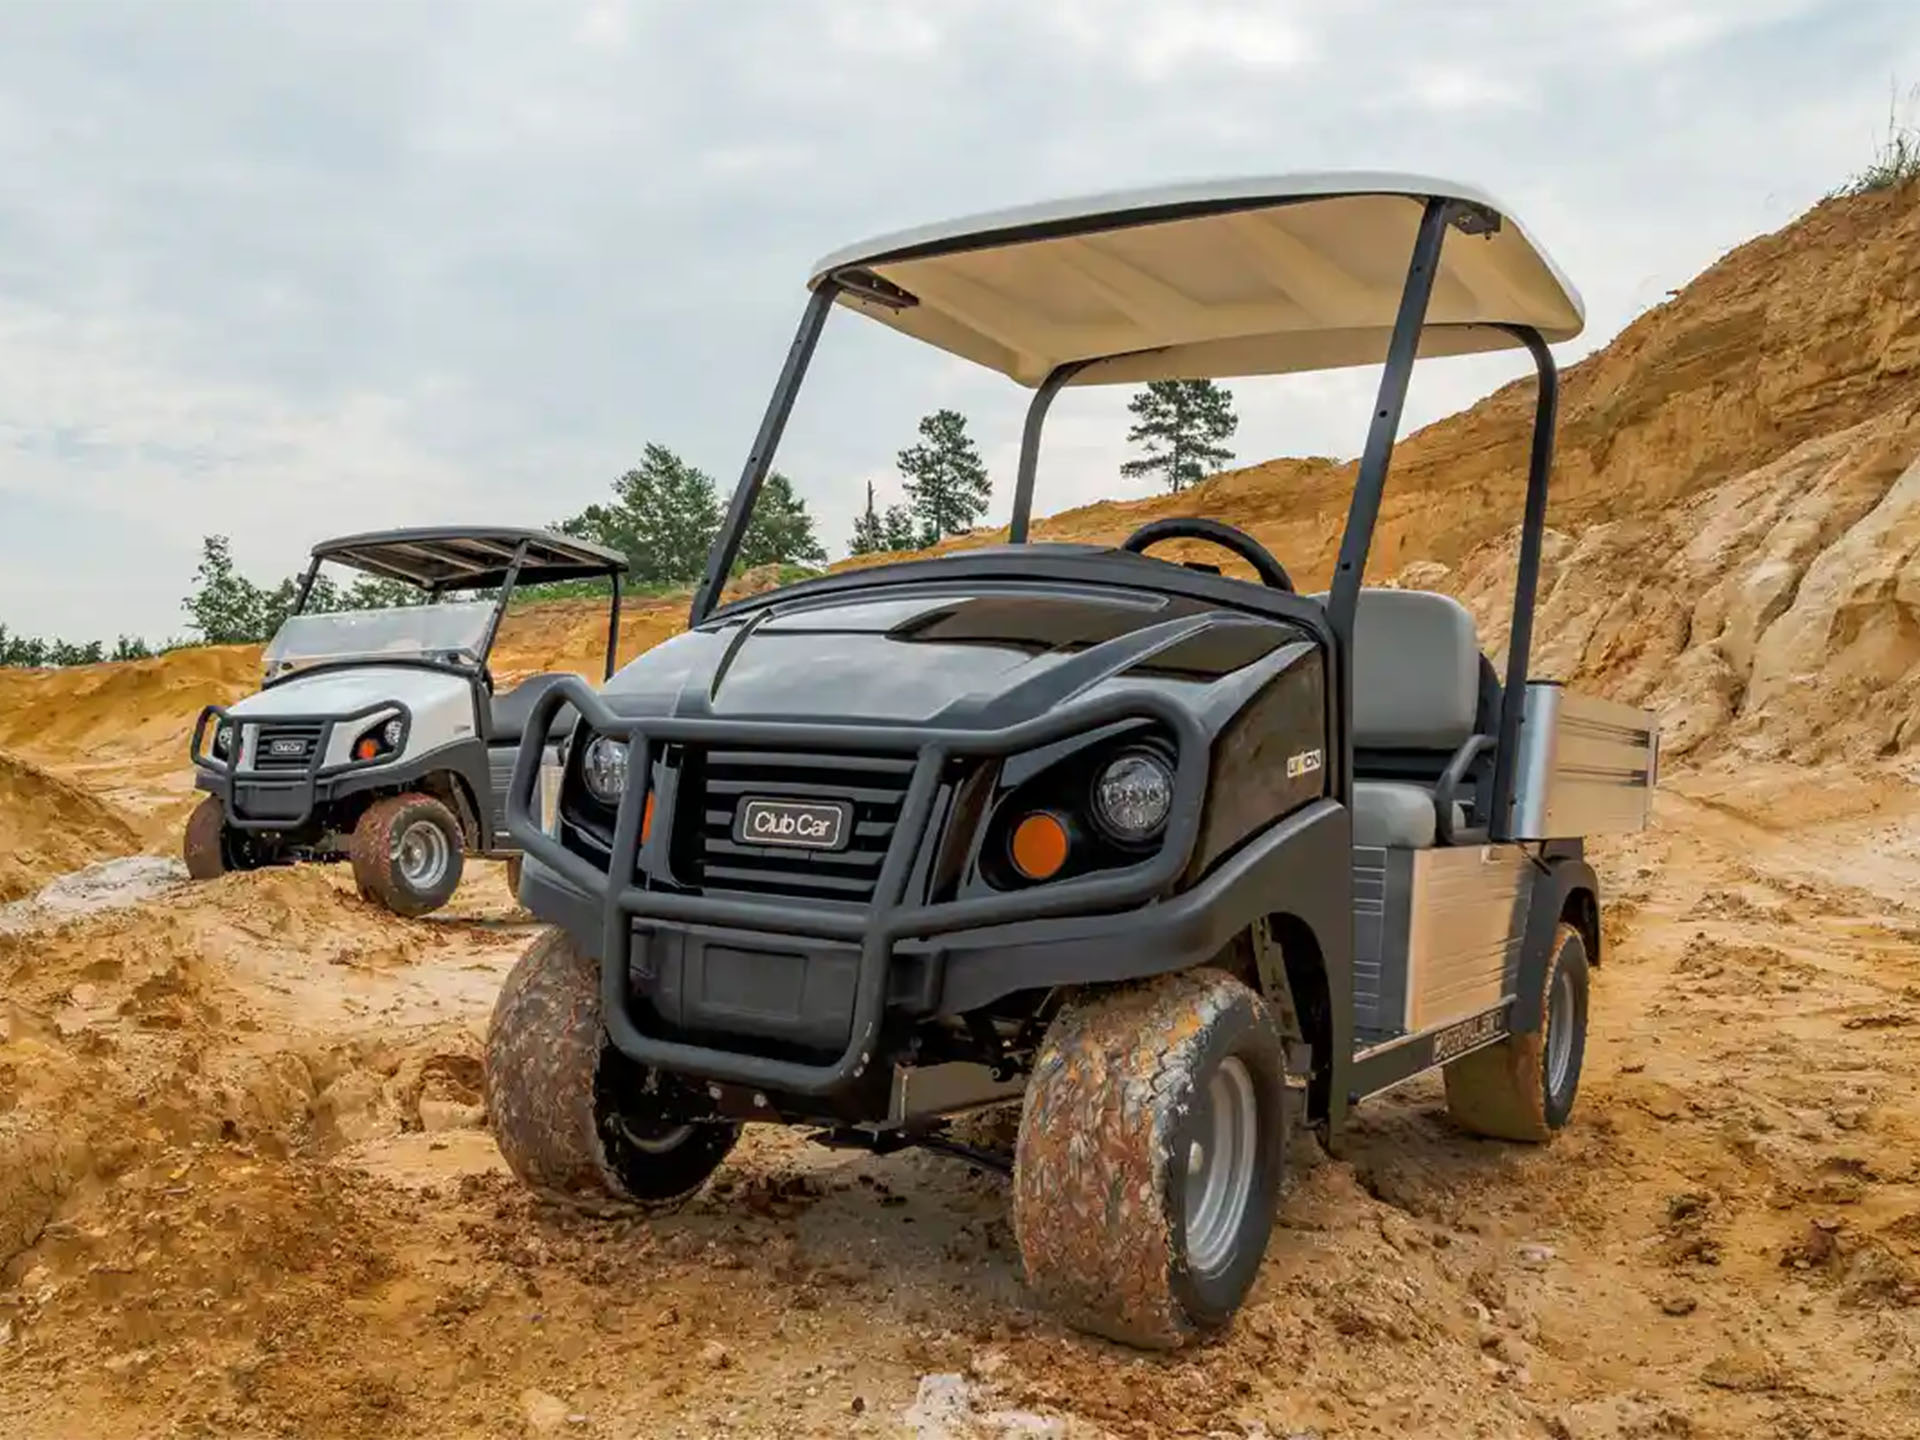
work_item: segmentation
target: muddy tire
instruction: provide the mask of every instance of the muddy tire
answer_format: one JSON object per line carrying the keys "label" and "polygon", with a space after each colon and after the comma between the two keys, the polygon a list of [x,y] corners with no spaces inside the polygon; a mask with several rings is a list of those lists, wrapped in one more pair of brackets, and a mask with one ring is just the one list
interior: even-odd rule
{"label": "muddy tire", "polygon": [[189,816],[184,829],[183,842],[183,858],[190,878],[197,881],[214,879],[231,869],[226,833],[224,805],[216,796],[209,795],[202,799]]}
{"label": "muddy tire", "polygon": [[1518,1034],[1447,1064],[1444,1074],[1448,1107],[1453,1120],[1465,1129],[1487,1137],[1526,1142],[1545,1142],[1568,1123],[1577,1095],[1586,1041],[1590,969],[1584,941],[1578,928],[1564,922],[1558,928],[1541,998],[1543,1012],[1539,1028],[1533,1034]]}
{"label": "muddy tire", "polygon": [[1028,1283],[1049,1306],[1076,1328],[1144,1348],[1170,1349],[1228,1324],[1257,1276],[1270,1234],[1285,1162],[1288,1111],[1283,1041],[1265,1003],[1245,985],[1219,970],[1202,969],[1135,986],[1097,992],[1064,1008],[1048,1030],[1029,1081],[1016,1149],[1013,1226]]}
{"label": "muddy tire", "polygon": [[621,1210],[665,1212],[690,1199],[726,1158],[739,1137],[740,1126],[715,1122],[688,1123],[673,1114],[669,1092],[649,1073],[608,1046],[601,1017],[598,965],[559,930],[548,930],[532,943],[510,973],[492,1015],[485,1055],[485,1089],[490,1122],[503,1157],[518,1179],[544,1197],[597,1213]]}
{"label": "muddy tire", "polygon": [[424,794],[410,793],[376,800],[361,816],[350,839],[349,854],[360,894],[407,918],[424,915],[443,906],[458,887],[463,867],[463,836],[457,819],[445,804]]}

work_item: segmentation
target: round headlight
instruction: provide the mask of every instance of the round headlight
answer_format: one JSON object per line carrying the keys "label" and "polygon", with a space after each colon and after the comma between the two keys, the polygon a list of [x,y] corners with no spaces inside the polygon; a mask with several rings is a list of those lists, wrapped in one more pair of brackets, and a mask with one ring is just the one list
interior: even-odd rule
{"label": "round headlight", "polygon": [[232,741],[232,725],[228,722],[222,722],[217,726],[212,742],[212,749],[215,754],[223,757],[227,755],[231,747]]}
{"label": "round headlight", "polygon": [[609,805],[617,804],[627,786],[629,756],[626,744],[607,736],[599,736],[590,741],[582,755],[581,771],[586,786],[595,799]]}
{"label": "round headlight", "polygon": [[382,730],[382,737],[387,748],[391,749],[399,747],[404,734],[404,726],[402,721],[398,716],[387,721]]}
{"label": "round headlight", "polygon": [[1173,776],[1169,765],[1153,752],[1131,749],[1112,760],[1100,773],[1093,787],[1093,807],[1095,820],[1110,839],[1129,844],[1147,841],[1163,827],[1172,808]]}

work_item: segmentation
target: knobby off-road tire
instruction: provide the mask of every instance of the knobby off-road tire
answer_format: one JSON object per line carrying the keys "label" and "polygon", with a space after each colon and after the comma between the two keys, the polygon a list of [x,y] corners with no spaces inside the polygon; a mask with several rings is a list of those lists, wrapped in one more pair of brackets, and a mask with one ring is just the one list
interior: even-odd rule
{"label": "knobby off-road tire", "polygon": [[1499,1043],[1453,1061],[1443,1069],[1448,1107],[1454,1122],[1474,1133],[1493,1138],[1527,1142],[1546,1142],[1568,1122],[1575,1102],[1584,1058],[1588,1018],[1589,966],[1584,940],[1576,926],[1559,924],[1541,998],[1541,1024],[1535,1033],[1511,1035]]}
{"label": "knobby off-road tire", "polygon": [[[1282,1038],[1264,1002],[1244,984],[1217,969],[1201,969],[1133,986],[1097,992],[1067,1006],[1049,1028],[1028,1084],[1016,1151],[1012,1220],[1027,1279],[1044,1301],[1074,1327],[1146,1349],[1171,1349],[1230,1322],[1256,1277],[1270,1234],[1284,1167],[1288,1108]],[[1224,1191],[1208,1184],[1209,1176],[1232,1181]]]}
{"label": "knobby off-road tire", "polygon": [[225,809],[218,797],[207,795],[193,810],[185,825],[183,839],[183,858],[190,878],[197,881],[214,879],[232,869],[225,831]]}
{"label": "knobby off-road tire", "polygon": [[598,965],[557,928],[538,937],[511,970],[492,1015],[485,1056],[485,1092],[493,1132],[508,1166],[523,1183],[544,1197],[597,1213],[631,1209],[664,1213],[691,1198],[725,1159],[739,1137],[740,1126],[713,1122],[675,1123],[670,1116],[641,1117],[633,1104],[648,1077],[607,1044],[602,1020]]}
{"label": "knobby off-road tire", "polygon": [[443,906],[456,890],[463,871],[463,837],[458,820],[445,804],[429,796],[412,793],[378,799],[359,817],[348,848],[359,892],[403,917],[419,917]]}

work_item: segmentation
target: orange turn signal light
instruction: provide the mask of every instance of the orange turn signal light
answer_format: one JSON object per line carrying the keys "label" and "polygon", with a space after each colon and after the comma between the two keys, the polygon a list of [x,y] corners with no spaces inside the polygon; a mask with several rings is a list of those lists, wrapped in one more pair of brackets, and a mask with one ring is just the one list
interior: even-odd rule
{"label": "orange turn signal light", "polygon": [[1057,874],[1065,865],[1070,849],[1070,838],[1063,822],[1055,815],[1042,811],[1028,815],[1019,822],[1010,837],[1010,857],[1015,868],[1023,878],[1032,881],[1046,880]]}
{"label": "orange turn signal light", "polygon": [[378,755],[378,743],[371,735],[360,738],[356,743],[353,751],[354,759],[362,761],[371,760]]}
{"label": "orange turn signal light", "polygon": [[641,826],[641,839],[644,844],[649,838],[654,815],[655,801],[655,793],[649,792],[645,798]]}

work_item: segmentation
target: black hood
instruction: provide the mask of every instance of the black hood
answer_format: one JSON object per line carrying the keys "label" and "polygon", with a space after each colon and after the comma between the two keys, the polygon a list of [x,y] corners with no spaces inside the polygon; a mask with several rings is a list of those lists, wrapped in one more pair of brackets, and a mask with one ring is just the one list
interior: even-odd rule
{"label": "black hood", "polygon": [[603,695],[613,709],[625,715],[702,714],[734,719],[795,719],[954,725],[1015,723],[1112,684],[1143,684],[1192,692],[1220,685],[1283,646],[1307,640],[1300,629],[1276,619],[1224,610],[1193,598],[1089,585],[893,585],[774,604],[675,637],[639,657],[608,682]]}

